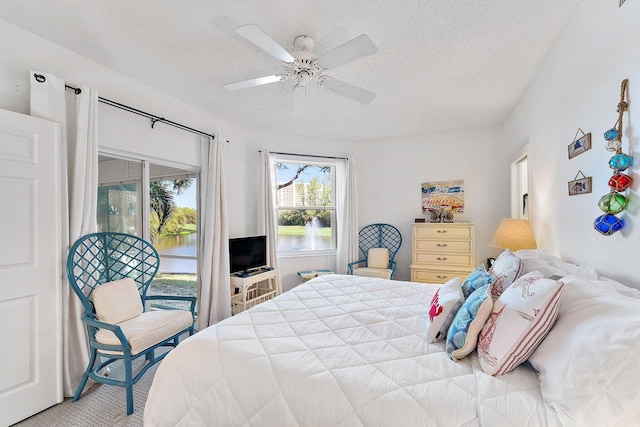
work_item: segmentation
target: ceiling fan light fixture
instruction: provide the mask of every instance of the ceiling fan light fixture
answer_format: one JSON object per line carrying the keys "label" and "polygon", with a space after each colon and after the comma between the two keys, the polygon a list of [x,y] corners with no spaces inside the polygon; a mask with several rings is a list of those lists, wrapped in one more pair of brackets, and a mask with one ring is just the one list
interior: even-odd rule
{"label": "ceiling fan light fixture", "polygon": [[312,37],[305,35],[299,35],[294,39],[293,44],[295,51],[290,53],[281,46],[254,24],[250,24],[235,29],[239,34],[275,58],[280,59],[284,67],[286,74],[273,75],[224,85],[226,89],[235,90],[286,80],[290,78],[296,80],[293,93],[292,115],[299,115],[307,113],[309,103],[306,98],[307,88],[312,81],[335,93],[365,105],[370,103],[375,98],[375,94],[366,90],[326,75],[326,71],[352,62],[378,52],[377,48],[371,39],[365,34],[361,35],[326,53],[319,57],[311,51],[316,43]]}
{"label": "ceiling fan light fixture", "polygon": [[309,73],[308,72],[303,70],[303,71],[298,72],[298,85],[308,86],[309,82],[311,81],[311,77]]}

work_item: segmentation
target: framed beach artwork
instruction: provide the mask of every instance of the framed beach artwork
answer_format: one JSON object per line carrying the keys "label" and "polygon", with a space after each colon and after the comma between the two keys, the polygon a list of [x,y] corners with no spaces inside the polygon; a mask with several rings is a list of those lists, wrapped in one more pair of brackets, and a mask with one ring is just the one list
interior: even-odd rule
{"label": "framed beach artwork", "polygon": [[451,181],[426,182],[421,184],[421,192],[422,210],[423,214],[442,212],[464,212],[464,180],[453,180]]}

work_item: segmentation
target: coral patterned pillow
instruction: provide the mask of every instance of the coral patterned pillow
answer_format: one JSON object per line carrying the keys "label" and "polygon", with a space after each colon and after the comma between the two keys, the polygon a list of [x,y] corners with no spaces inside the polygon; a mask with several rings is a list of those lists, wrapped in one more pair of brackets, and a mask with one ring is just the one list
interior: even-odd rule
{"label": "coral patterned pillow", "polygon": [[430,342],[435,342],[445,338],[448,330],[458,310],[464,301],[464,297],[461,286],[459,276],[447,282],[437,290],[433,297],[430,305],[429,318],[430,323],[427,329],[427,335]]}
{"label": "coral patterned pillow", "polygon": [[490,375],[501,375],[510,371],[528,359],[531,354],[550,331],[557,317],[558,310],[563,283],[555,280],[545,278],[540,272],[534,271],[523,276],[506,289],[494,304],[492,313],[481,332],[478,347],[478,352],[480,364],[483,370]]}
{"label": "coral patterned pillow", "polygon": [[486,271],[485,266],[481,264],[467,276],[463,283],[462,288],[465,299],[469,297],[475,290],[480,288],[488,284],[493,284],[494,278],[491,274]]}
{"label": "coral patterned pillow", "polygon": [[521,259],[508,249],[505,249],[495,261],[489,271],[489,272],[495,279],[492,289],[492,296],[495,302],[504,291],[507,288],[520,277],[524,274],[524,264]]}
{"label": "coral patterned pillow", "polygon": [[469,355],[476,347],[478,336],[488,318],[492,312],[493,302],[491,295],[491,283],[476,290],[467,298],[462,306],[458,311],[448,331],[446,345],[446,350],[449,356],[452,360],[457,361]]}

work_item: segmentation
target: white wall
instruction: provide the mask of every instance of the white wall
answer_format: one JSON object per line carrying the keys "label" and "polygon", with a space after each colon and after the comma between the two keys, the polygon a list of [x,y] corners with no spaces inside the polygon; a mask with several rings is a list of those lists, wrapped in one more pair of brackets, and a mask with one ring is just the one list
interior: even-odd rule
{"label": "white wall", "polygon": [[[54,74],[73,86],[86,85],[96,88],[101,96],[209,133],[243,133],[241,129],[218,118],[207,114],[155,89],[35,35],[0,20],[0,46],[3,53],[0,60],[0,108],[28,114],[30,94],[29,71],[48,72]],[[124,152],[135,153],[155,158],[163,158],[195,166],[200,166],[199,138],[194,135],[159,123],[151,130],[149,120],[101,103],[99,109],[100,122],[99,137],[100,146]]]}
{"label": "white wall", "polygon": [[[530,201],[530,218],[539,246],[570,261],[592,265],[603,275],[640,287],[640,266],[637,257],[640,240],[640,225],[638,197],[640,155],[639,151],[640,117],[640,2],[628,1],[619,10],[617,1],[585,0],[554,46],[521,100],[504,125],[504,147],[510,160],[529,141]],[[631,205],[621,217],[627,222],[624,230],[612,236],[603,236],[593,229],[593,220],[603,213],[596,207],[600,197],[609,192],[607,182],[612,173],[607,161],[613,155],[604,148],[603,133],[617,121],[616,107],[619,100],[620,85],[623,78],[629,78],[629,92],[630,113],[624,116],[623,151],[636,156],[636,166],[629,171],[635,181],[630,192]],[[578,128],[592,133],[592,149],[570,160],[567,156],[567,148]],[[568,197],[567,182],[573,180],[579,170],[593,177],[593,193]]]}
{"label": "white wall", "polygon": [[487,257],[496,255],[500,252],[487,246],[502,217],[509,216],[509,164],[505,163],[501,154],[502,138],[501,127],[496,127],[462,130],[368,142],[360,147],[357,157],[357,176],[359,191],[359,220],[361,225],[379,222],[392,224],[399,229],[403,237],[403,244],[397,256],[398,268],[395,278],[409,281],[411,256],[411,225],[415,218],[426,218],[421,211],[421,183],[425,182],[458,179],[464,180],[465,202],[464,213],[456,214],[454,221],[467,221],[476,223],[476,265],[485,262]]}

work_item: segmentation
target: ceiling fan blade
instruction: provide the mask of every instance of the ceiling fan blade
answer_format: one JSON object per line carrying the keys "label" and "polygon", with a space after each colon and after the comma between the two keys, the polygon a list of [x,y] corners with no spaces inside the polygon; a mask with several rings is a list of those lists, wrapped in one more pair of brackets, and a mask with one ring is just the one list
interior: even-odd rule
{"label": "ceiling fan blade", "polygon": [[346,64],[376,53],[378,49],[369,36],[363,34],[348,42],[326,53],[317,59],[316,63],[322,68],[326,70],[332,69]]}
{"label": "ceiling fan blade", "polygon": [[326,89],[365,105],[369,104],[376,96],[376,94],[366,90],[337,79],[327,77],[321,83]]}
{"label": "ceiling fan blade", "polygon": [[307,114],[309,110],[309,106],[308,97],[306,93],[306,86],[300,85],[296,85],[294,88],[293,95],[291,115],[294,116],[298,116]]}
{"label": "ceiling fan blade", "polygon": [[229,90],[238,90],[251,87],[282,81],[287,80],[287,75],[271,75],[268,76],[246,80],[227,84],[224,85],[225,88]]}
{"label": "ceiling fan blade", "polygon": [[285,49],[276,42],[257,26],[253,24],[249,24],[237,28],[236,31],[238,33],[254,44],[280,61],[289,63],[295,61],[292,55],[288,53]]}

